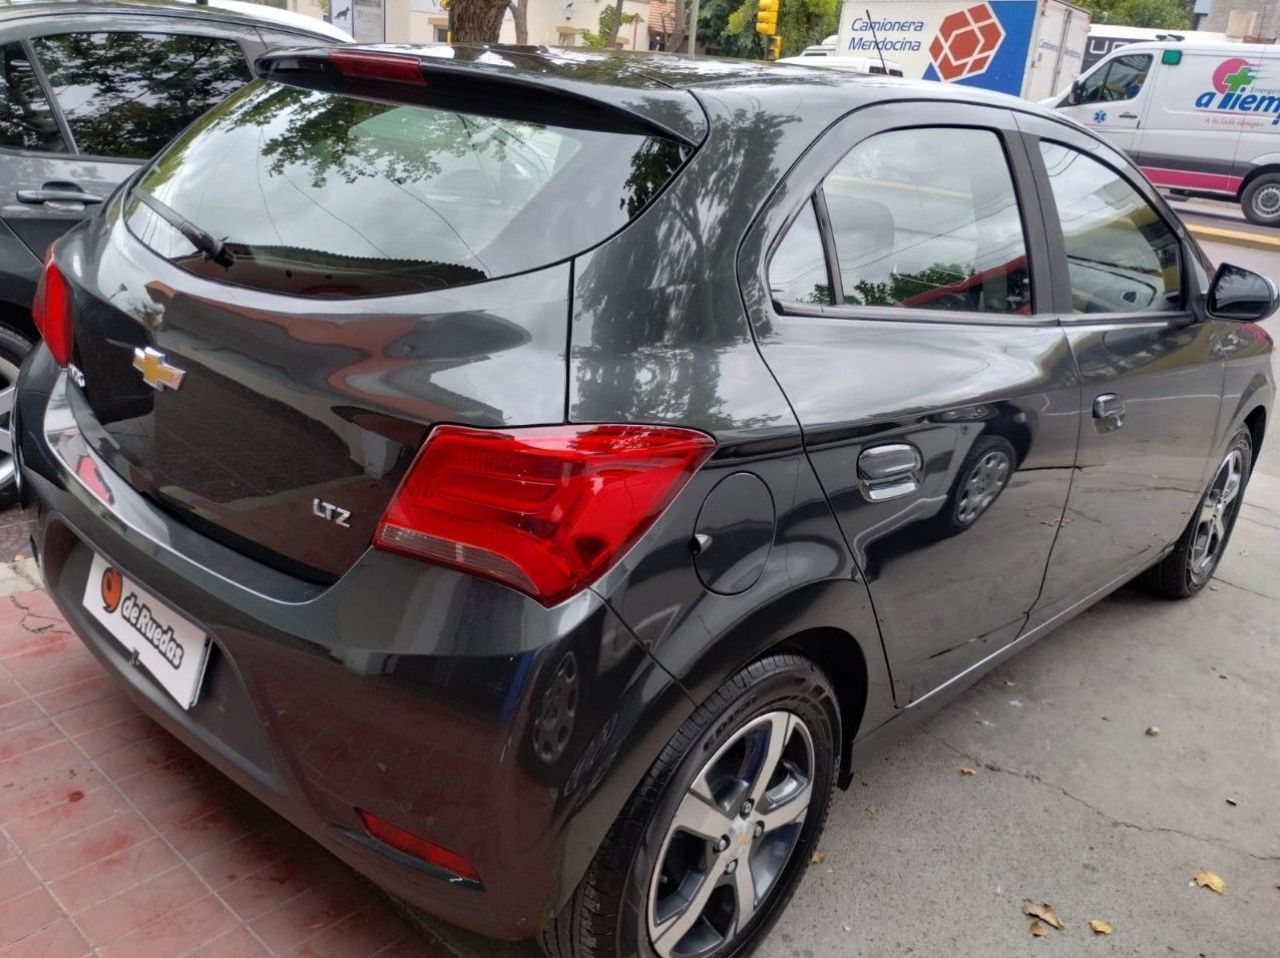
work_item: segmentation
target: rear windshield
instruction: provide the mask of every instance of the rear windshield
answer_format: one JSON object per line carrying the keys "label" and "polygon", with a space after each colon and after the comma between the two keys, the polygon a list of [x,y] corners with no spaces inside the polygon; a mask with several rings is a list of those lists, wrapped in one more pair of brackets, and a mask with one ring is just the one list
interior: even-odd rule
{"label": "rear windshield", "polygon": [[[150,203],[136,192],[127,199],[126,216],[131,231],[154,251],[192,272],[232,284],[305,296],[339,298],[426,291],[487,280],[559,261],[598,243],[635,217],[672,177],[685,158],[685,146],[659,136],[533,123],[423,106],[396,104],[258,81],[194,124],[158,157],[137,183]],[[222,242],[230,256],[211,257],[193,244],[191,227]]]}

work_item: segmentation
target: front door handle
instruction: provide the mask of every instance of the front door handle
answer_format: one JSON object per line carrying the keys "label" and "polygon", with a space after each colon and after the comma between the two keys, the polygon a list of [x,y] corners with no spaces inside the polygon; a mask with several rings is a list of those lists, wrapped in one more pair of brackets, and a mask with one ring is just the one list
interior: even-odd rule
{"label": "front door handle", "polygon": [[42,205],[46,203],[73,203],[82,205],[103,203],[103,196],[87,193],[82,190],[68,186],[61,186],[57,188],[44,187],[46,188],[20,190],[16,191],[16,197],[19,202],[30,205]]}
{"label": "front door handle", "polygon": [[1138,115],[1134,113],[1127,112],[1119,115],[1119,118],[1124,119],[1138,119]]}
{"label": "front door handle", "polygon": [[865,448],[858,457],[858,474],[864,497],[873,502],[879,502],[897,498],[913,493],[919,488],[923,463],[920,453],[913,445],[902,443],[889,443]]}
{"label": "front door handle", "polygon": [[1099,432],[1107,432],[1116,430],[1123,426],[1126,407],[1123,397],[1114,393],[1105,393],[1096,397],[1093,404],[1093,417]]}

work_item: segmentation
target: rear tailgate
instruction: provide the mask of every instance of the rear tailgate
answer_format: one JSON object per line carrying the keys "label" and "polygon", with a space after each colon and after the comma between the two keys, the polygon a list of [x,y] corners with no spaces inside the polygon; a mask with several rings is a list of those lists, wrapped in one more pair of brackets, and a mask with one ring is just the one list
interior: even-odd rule
{"label": "rear tailgate", "polygon": [[446,84],[427,93],[403,81],[405,60],[394,62],[396,81],[335,74],[327,57],[352,57],[350,50],[293,54],[295,83],[253,83],[184,133],[88,226],[65,239],[56,256],[74,294],[74,361],[84,378],[75,403],[81,428],[112,467],[163,507],[207,534],[296,574],[324,582],[342,574],[368,546],[379,518],[431,425],[509,426],[564,422],[571,257],[625,226],[673,177],[691,149],[668,134],[603,106],[529,86],[478,97],[488,81]]}

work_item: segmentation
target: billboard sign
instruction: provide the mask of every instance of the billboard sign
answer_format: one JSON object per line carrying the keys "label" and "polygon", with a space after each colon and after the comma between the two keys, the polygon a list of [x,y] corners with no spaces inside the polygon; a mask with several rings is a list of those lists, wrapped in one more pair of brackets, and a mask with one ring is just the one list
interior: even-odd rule
{"label": "billboard sign", "polygon": [[901,66],[906,77],[963,83],[1020,95],[1039,6],[1038,0],[988,0],[976,3],[971,0],[894,0],[866,3],[850,0],[844,5],[837,45],[838,53],[874,57],[880,54]]}

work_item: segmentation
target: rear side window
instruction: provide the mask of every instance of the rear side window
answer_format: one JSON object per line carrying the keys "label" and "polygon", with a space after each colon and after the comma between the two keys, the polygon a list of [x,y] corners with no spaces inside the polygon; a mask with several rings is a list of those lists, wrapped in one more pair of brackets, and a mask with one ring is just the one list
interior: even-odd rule
{"label": "rear side window", "polygon": [[812,200],[800,212],[777,247],[770,262],[768,273],[771,296],[777,304],[822,305],[831,303],[832,296],[821,235]]}
{"label": "rear side window", "polygon": [[66,145],[46,97],[35,74],[28,56],[20,43],[8,43],[0,47],[0,145],[11,149],[53,152],[64,152]]}
{"label": "rear side window", "polygon": [[260,81],[201,120],[160,156],[139,182],[140,188],[189,223],[226,242],[235,261],[227,268],[209,260],[150,205],[132,196],[126,208],[130,228],[143,241],[184,268],[229,283],[308,296],[338,298],[427,291],[499,277],[559,261],[600,242],[638,214],[674,174],[686,155],[681,144],[658,136],[529,122],[433,107],[384,102]]}
{"label": "rear side window", "polygon": [[248,63],[238,43],[226,39],[186,35],[105,32],[46,36],[31,41],[68,124],[78,152],[96,156],[142,159],[153,155],[193,120],[251,79]]}
{"label": "rear side window", "polygon": [[849,152],[827,178],[822,187],[835,241],[845,305],[1020,314],[1030,311],[1029,271],[1021,218],[1009,166],[999,138],[993,131],[964,128],[919,128],[886,132],[866,139]]}

